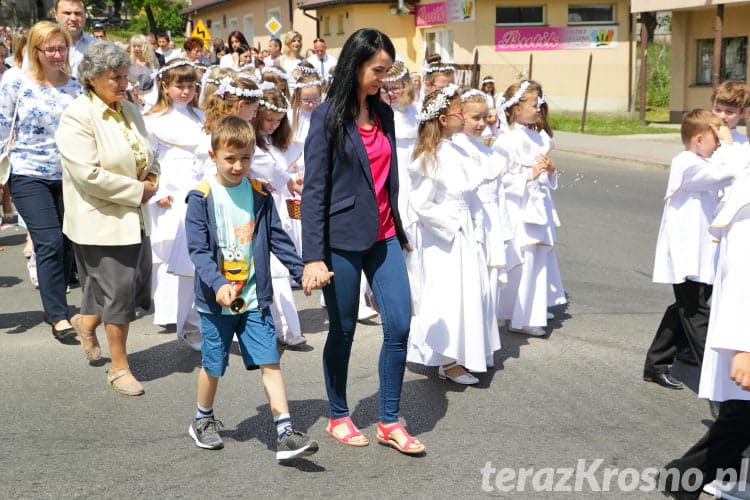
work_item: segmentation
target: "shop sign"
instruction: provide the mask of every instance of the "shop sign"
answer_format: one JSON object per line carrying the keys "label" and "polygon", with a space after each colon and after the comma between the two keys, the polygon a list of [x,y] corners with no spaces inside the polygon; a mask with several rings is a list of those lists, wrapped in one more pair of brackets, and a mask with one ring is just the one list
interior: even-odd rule
{"label": "shop sign", "polygon": [[613,26],[597,27],[543,27],[521,28],[495,28],[495,51],[538,51],[613,48],[617,47],[617,27]]}
{"label": "shop sign", "polygon": [[420,4],[416,5],[415,17],[417,27],[424,27],[459,22],[469,22],[475,20],[475,0],[452,0],[448,1],[438,2],[427,4]]}

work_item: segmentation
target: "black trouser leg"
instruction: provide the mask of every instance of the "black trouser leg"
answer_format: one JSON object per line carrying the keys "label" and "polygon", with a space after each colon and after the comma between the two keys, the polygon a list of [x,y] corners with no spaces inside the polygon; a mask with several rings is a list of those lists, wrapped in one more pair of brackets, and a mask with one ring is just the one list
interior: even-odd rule
{"label": "black trouser leg", "polygon": [[[735,477],[739,477],[744,450],[750,445],[750,400],[729,400],[721,404],[719,416],[703,437],[680,458],[671,462],[665,466],[666,472],[663,486],[665,491],[679,493],[678,498],[688,498],[694,493],[694,498],[698,497],[703,486],[717,478],[717,471],[733,469],[737,472]],[[702,473],[702,480],[695,491],[690,491],[685,489],[686,484],[682,479],[686,472],[691,469],[698,470]],[[670,469],[674,469],[680,474],[670,474]]]}
{"label": "black trouser leg", "polygon": [[648,350],[644,367],[644,371],[650,373],[667,373],[678,351],[686,346],[690,346],[697,359],[702,362],[705,345],[710,309],[710,300],[713,286],[689,280],[681,284],[673,285],[675,302],[667,308],[651,345]]}

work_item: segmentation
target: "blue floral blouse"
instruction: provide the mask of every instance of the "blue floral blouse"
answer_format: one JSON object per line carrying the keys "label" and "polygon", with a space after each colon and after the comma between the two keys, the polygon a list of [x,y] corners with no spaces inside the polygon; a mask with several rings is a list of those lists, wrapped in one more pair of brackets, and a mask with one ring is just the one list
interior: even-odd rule
{"label": "blue floral blouse", "polygon": [[65,109],[82,91],[80,84],[72,78],[65,84],[59,87],[47,87],[36,83],[23,73],[18,73],[14,78],[4,80],[0,86],[0,151],[4,151],[8,143],[14,111],[19,93],[18,108],[14,133],[15,137],[9,154],[12,174],[32,176],[52,180],[62,180],[62,174],[60,154],[54,136],[60,117]]}

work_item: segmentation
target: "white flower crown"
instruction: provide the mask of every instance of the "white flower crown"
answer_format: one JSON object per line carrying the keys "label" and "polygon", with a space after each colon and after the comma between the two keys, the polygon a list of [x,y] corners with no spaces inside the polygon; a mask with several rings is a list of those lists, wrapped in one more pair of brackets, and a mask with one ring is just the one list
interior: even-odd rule
{"label": "white flower crown", "polygon": [[303,74],[307,75],[311,75],[313,74],[319,76],[321,76],[319,72],[315,68],[307,66],[299,65],[294,69],[298,71],[299,71]]}
{"label": "white flower crown", "polygon": [[486,98],[486,94],[476,89],[472,88],[468,90],[461,94],[461,100],[462,102],[466,102],[470,97],[475,96],[481,96],[482,98]]}
{"label": "white flower crown", "polygon": [[455,72],[455,68],[452,66],[448,66],[436,65],[434,66],[430,66],[424,70],[425,75],[426,74],[430,74],[434,72]]}
{"label": "white flower crown", "polygon": [[399,81],[405,76],[408,74],[408,70],[406,66],[404,65],[401,72],[397,75],[392,77],[386,77],[384,81],[387,82],[395,82]]}
{"label": "white flower crown", "polygon": [[455,84],[450,84],[439,91],[439,93],[434,100],[421,111],[416,117],[419,122],[424,122],[435,119],[440,115],[440,111],[448,107],[448,99],[454,97],[459,87]]}
{"label": "white flower crown", "polygon": [[503,100],[502,104],[501,109],[506,110],[519,103],[524,94],[528,88],[530,84],[530,80],[525,80],[521,82],[518,90],[514,94],[511,98],[507,100]]}
{"label": "white flower crown", "polygon": [[246,71],[253,71],[257,68],[256,67],[252,62],[250,63],[244,63],[240,65],[239,66],[237,71],[239,72]]}
{"label": "white flower crown", "polygon": [[483,84],[490,83],[495,84],[495,80],[491,78],[484,78],[481,83]]}
{"label": "white flower crown", "polygon": [[322,82],[319,80],[313,80],[308,82],[300,83],[296,83],[290,84],[291,89],[293,90],[318,86],[318,87],[322,86]]}
{"label": "white flower crown", "polygon": [[260,106],[264,107],[272,111],[282,113],[287,113],[291,107],[289,102],[285,95],[280,91],[279,94],[284,102],[286,107],[282,108],[275,105],[263,99],[260,100]]}
{"label": "white flower crown", "polygon": [[197,69],[195,64],[189,61],[185,60],[181,60],[163,67],[158,70],[151,73],[151,78],[155,80],[157,79],[161,79],[162,75],[168,71],[183,66],[190,66]]}
{"label": "white flower crown", "polygon": [[261,74],[271,73],[276,75],[283,79],[288,81],[290,80],[290,76],[285,72],[283,70],[273,66],[268,66],[263,68],[261,72]]}
{"label": "white flower crown", "polygon": [[220,82],[218,87],[214,94],[223,97],[228,93],[239,97],[250,98],[261,98],[263,95],[263,89],[257,89],[252,90],[248,89],[241,89],[232,85],[233,78],[229,76],[225,76]]}

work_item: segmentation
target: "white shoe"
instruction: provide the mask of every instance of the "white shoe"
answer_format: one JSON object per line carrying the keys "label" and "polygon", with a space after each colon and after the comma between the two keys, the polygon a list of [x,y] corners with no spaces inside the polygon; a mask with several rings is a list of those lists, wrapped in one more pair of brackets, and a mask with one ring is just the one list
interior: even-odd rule
{"label": "white shoe", "polygon": [[471,374],[467,372],[461,375],[454,377],[447,375],[443,366],[442,365],[438,367],[438,377],[441,379],[448,379],[459,384],[464,385],[473,385],[478,383],[479,381],[476,377]]}
{"label": "white shoe", "polygon": [[195,330],[185,331],[181,339],[193,350],[197,352],[201,352],[202,346],[202,336],[200,332]]}
{"label": "white shoe", "polygon": [[546,316],[547,320],[551,320],[555,319],[555,314],[552,312],[547,311]]}
{"label": "white shoe", "polygon": [[360,304],[358,311],[357,321],[361,321],[366,320],[374,317],[378,315],[377,311],[365,304]]}
{"label": "white shoe", "polygon": [[547,332],[546,332],[545,328],[540,327],[536,327],[526,326],[522,328],[515,328],[511,326],[509,329],[510,332],[518,333],[530,336],[538,337],[542,337],[546,336]]}
{"label": "white shoe", "polygon": [[283,343],[288,346],[293,347],[303,345],[307,343],[306,339],[303,335],[299,335],[301,336],[291,338],[286,340],[282,340],[282,344]]}
{"label": "white shoe", "polygon": [[726,482],[715,480],[703,487],[703,491],[711,495],[715,498],[734,500],[746,500],[750,499],[750,484],[727,481]]}

